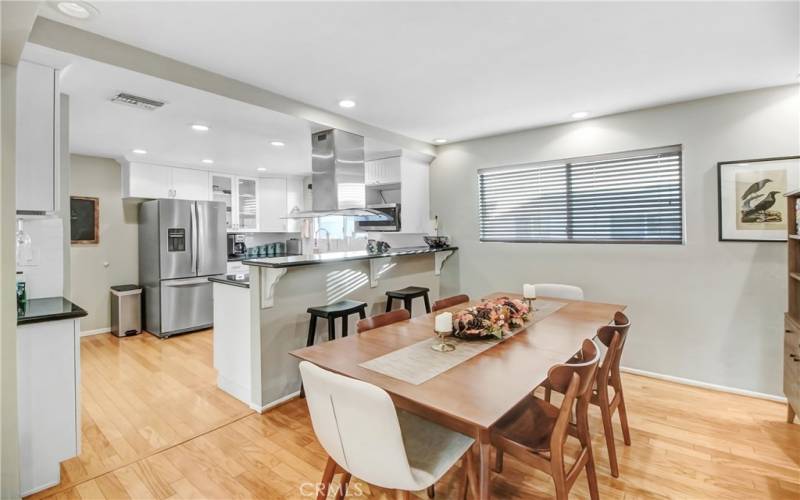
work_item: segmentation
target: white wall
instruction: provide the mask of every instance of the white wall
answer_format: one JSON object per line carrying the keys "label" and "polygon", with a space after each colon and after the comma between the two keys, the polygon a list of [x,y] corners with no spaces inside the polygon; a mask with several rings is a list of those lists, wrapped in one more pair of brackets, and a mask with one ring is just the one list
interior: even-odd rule
{"label": "white wall", "polygon": [[[565,282],[583,287],[589,300],[626,304],[633,323],[623,360],[625,366],[731,387],[773,394],[782,393],[783,314],[786,307],[786,248],[784,243],[722,243],[717,240],[716,162],[800,154],[800,86],[796,85],[727,95],[443,146],[431,169],[431,212],[440,216],[442,234],[450,235],[461,250],[449,265],[459,272],[443,272],[443,293],[460,289],[474,296],[497,290],[519,291],[523,282]],[[686,245],[480,243],[477,213],[477,168],[664,146],[683,144],[686,224]]]}

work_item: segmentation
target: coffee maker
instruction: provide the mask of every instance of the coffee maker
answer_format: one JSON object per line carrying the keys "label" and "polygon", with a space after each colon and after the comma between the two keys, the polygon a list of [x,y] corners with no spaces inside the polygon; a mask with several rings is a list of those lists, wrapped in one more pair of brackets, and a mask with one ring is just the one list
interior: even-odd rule
{"label": "coffee maker", "polygon": [[240,234],[231,233],[227,235],[227,248],[228,258],[233,258],[242,257],[246,256],[247,250],[245,242],[245,234]]}

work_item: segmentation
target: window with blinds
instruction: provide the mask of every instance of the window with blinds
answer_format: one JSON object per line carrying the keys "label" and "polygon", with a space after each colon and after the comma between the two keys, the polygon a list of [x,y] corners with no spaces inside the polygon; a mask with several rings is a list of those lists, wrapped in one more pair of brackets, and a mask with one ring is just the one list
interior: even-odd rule
{"label": "window with blinds", "polygon": [[617,242],[640,243],[683,243],[682,184],[682,150],[680,145],[661,148],[479,170],[479,197],[480,235],[482,241],[527,242]]}

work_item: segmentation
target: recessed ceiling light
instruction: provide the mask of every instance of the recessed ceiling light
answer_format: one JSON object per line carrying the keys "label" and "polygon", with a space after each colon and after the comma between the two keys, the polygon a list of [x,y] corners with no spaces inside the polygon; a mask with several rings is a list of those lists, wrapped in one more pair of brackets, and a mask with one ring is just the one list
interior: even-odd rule
{"label": "recessed ceiling light", "polygon": [[286,144],[284,142],[280,141],[271,141],[270,145],[277,147],[282,147]]}
{"label": "recessed ceiling light", "polygon": [[79,0],[73,0],[71,1],[50,1],[51,5],[54,5],[57,10],[66,15],[73,18],[85,20],[98,14],[99,10],[95,7],[87,2]]}
{"label": "recessed ceiling light", "polygon": [[209,130],[209,126],[203,124],[197,123],[191,125],[191,128],[196,131],[199,131],[204,132]]}
{"label": "recessed ceiling light", "polygon": [[147,151],[143,149],[137,149],[139,148],[131,150],[135,154],[143,155],[148,153],[147,152]]}
{"label": "recessed ceiling light", "polygon": [[201,159],[202,163],[209,164],[213,164],[214,162],[214,160],[212,159]]}
{"label": "recessed ceiling light", "polygon": [[439,144],[443,144],[447,142],[447,139],[443,138],[437,138],[433,140],[433,142]]}
{"label": "recessed ceiling light", "polygon": [[587,111],[579,111],[571,114],[572,119],[581,119],[585,118],[589,116],[589,112]]}
{"label": "recessed ceiling light", "polygon": [[257,171],[263,172],[267,170],[267,169],[263,167],[259,167],[258,166]]}
{"label": "recessed ceiling light", "polygon": [[339,106],[343,108],[352,108],[356,105],[355,101],[349,99],[339,100]]}

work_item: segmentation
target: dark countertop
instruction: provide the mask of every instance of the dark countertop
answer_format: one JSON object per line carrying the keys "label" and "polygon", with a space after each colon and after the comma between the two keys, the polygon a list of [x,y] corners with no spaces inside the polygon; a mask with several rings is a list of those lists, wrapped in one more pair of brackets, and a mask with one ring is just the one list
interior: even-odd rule
{"label": "dark countertop", "polygon": [[[255,259],[259,257],[238,256],[234,257],[228,256],[227,261],[230,262],[242,261],[251,259]],[[293,256],[298,254],[281,253],[272,256],[269,258],[280,257]]]}
{"label": "dark countertop", "polygon": [[228,274],[223,276],[217,277],[209,277],[208,280],[212,282],[236,286],[244,288],[250,288],[249,278],[249,274]]}
{"label": "dark countertop", "polygon": [[270,257],[249,259],[242,262],[247,265],[277,268],[285,268],[337,262],[373,259],[387,257],[424,254],[456,250],[459,248],[452,246],[436,249],[425,246],[413,247],[395,248],[383,253],[369,253],[365,250],[345,252],[335,252],[311,255],[307,256],[303,255],[280,257]]}
{"label": "dark countertop", "polygon": [[83,317],[89,314],[80,307],[63,297],[50,297],[46,298],[28,299],[23,309],[17,308],[17,325],[22,325],[40,322],[68,319],[73,319]]}

